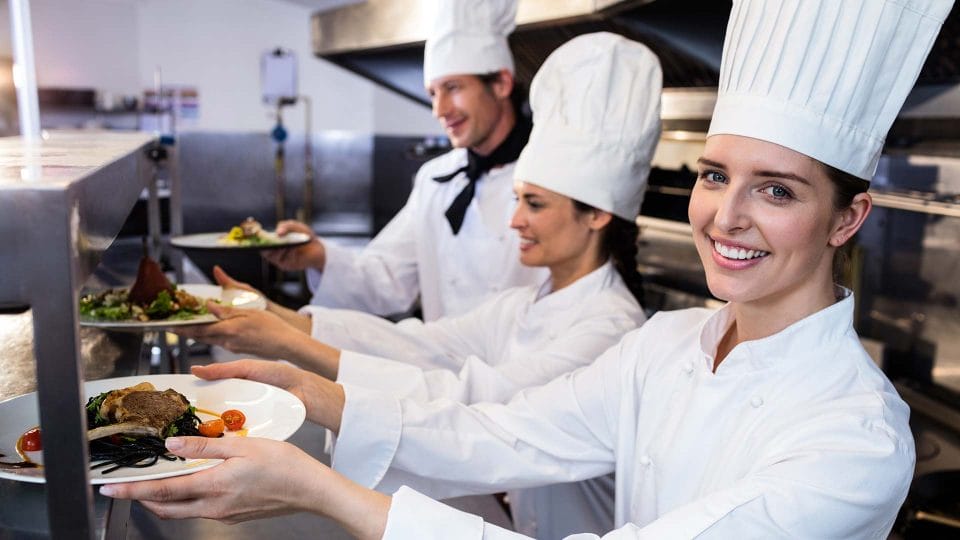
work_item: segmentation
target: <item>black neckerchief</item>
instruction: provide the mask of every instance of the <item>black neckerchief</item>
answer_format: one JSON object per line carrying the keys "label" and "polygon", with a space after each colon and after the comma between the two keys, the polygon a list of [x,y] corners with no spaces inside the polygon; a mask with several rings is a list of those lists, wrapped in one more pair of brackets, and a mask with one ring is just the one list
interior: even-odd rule
{"label": "black neckerchief", "polygon": [[527,117],[519,115],[517,121],[503,142],[487,156],[482,156],[476,153],[472,149],[468,149],[468,164],[446,175],[434,177],[433,180],[442,183],[448,182],[461,173],[466,173],[469,182],[453,201],[445,213],[454,235],[458,234],[461,227],[467,209],[475,193],[475,183],[492,168],[516,161],[529,138],[532,125]]}

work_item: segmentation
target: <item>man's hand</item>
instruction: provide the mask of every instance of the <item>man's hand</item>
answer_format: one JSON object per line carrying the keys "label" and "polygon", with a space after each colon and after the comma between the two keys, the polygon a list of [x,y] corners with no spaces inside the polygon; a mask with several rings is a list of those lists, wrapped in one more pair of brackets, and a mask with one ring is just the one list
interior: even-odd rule
{"label": "man's hand", "polygon": [[307,234],[311,237],[311,241],[304,245],[291,248],[266,250],[261,251],[261,256],[272,264],[283,270],[290,271],[297,271],[312,268],[322,271],[325,265],[325,252],[324,245],[308,225],[292,220],[285,220],[278,224],[276,231],[279,236],[284,236],[292,232],[298,232]]}

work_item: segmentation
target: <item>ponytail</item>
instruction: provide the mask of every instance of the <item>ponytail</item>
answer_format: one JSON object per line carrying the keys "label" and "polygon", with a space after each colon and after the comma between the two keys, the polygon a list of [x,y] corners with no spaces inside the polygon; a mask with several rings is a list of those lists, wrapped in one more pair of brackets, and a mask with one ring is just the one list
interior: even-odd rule
{"label": "ponytail", "polygon": [[606,227],[602,249],[607,253],[630,292],[640,305],[644,306],[644,292],[641,274],[637,270],[637,256],[638,250],[637,245],[639,230],[635,223],[614,215],[611,223]]}
{"label": "ponytail", "polygon": [[[632,221],[613,215],[611,221],[603,230],[603,237],[600,248],[602,257],[609,258],[631,294],[643,308],[644,302],[644,292],[641,274],[637,270],[637,245],[639,230],[636,224]],[[596,208],[576,200],[572,200],[577,211],[582,212],[594,211]]]}

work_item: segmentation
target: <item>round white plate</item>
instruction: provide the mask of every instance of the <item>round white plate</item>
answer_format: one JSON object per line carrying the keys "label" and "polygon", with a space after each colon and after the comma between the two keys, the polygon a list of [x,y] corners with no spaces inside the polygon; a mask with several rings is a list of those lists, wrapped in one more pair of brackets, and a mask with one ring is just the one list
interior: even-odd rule
{"label": "round white plate", "polygon": [[[241,410],[246,417],[246,436],[280,440],[285,440],[298,430],[305,418],[305,408],[300,400],[285,390],[259,382],[239,379],[226,379],[215,381],[204,381],[192,375],[171,375],[135,376],[91,381],[84,383],[85,397],[82,407],[88,398],[109,390],[127,387],[143,382],[150,382],[159,390],[171,388],[183,394],[193,406],[218,413],[231,409]],[[6,455],[0,461],[12,462],[19,461],[15,443],[23,433],[39,424],[36,392],[0,402],[0,453]],[[99,468],[91,471],[91,483],[95,485],[163,478],[188,474],[209,468],[223,461],[218,459],[194,459],[167,461],[160,459],[156,464],[145,468],[122,468],[104,475]],[[43,475],[44,468],[29,469],[0,469],[0,478],[36,483],[46,482]],[[31,461],[43,464],[42,451],[26,453]],[[224,437],[237,437],[239,432],[226,431]],[[202,420],[211,419],[210,415],[197,413]]]}
{"label": "round white plate", "polygon": [[[222,304],[238,308],[264,310],[267,306],[266,300],[258,294],[240,289],[224,289],[217,285],[201,284],[184,284],[177,287],[190,294],[204,300],[208,299],[219,300]],[[115,321],[95,319],[80,315],[79,320],[80,325],[107,329],[124,330],[158,329],[182,326],[213,323],[219,320],[213,315],[208,313],[188,319],[175,320],[141,321]]]}
{"label": "round white plate", "polygon": [[212,232],[186,235],[170,238],[171,245],[180,249],[205,250],[263,250],[287,248],[303,245],[311,242],[311,237],[307,234],[299,232],[291,232],[282,237],[274,236],[273,243],[262,245],[243,245],[225,244],[220,241],[227,233],[223,232]]}

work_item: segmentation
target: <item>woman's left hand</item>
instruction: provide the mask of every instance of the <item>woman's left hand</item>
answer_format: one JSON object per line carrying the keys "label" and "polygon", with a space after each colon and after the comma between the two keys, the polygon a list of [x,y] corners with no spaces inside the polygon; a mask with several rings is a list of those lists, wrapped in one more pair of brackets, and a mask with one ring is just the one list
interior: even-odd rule
{"label": "woman's left hand", "polygon": [[310,335],[311,327],[311,320],[309,316],[301,315],[295,311],[288,308],[284,307],[269,299],[260,291],[248,284],[234,279],[219,266],[215,265],[213,269],[213,275],[218,285],[226,289],[237,289],[252,292],[264,298],[267,303],[267,311],[276,314],[287,323],[304,332]]}
{"label": "woman's left hand", "polygon": [[193,458],[218,458],[226,460],[210,469],[192,474],[165,479],[128,483],[108,484],[101,487],[100,493],[114,498],[139,500],[146,508],[163,519],[204,517],[232,523],[302,511],[320,512],[321,508],[311,507],[324,499],[313,494],[322,476],[330,472],[328,468],[291,444],[267,439],[236,437],[212,439],[200,437],[173,437],[166,440],[167,448],[178,456]]}

